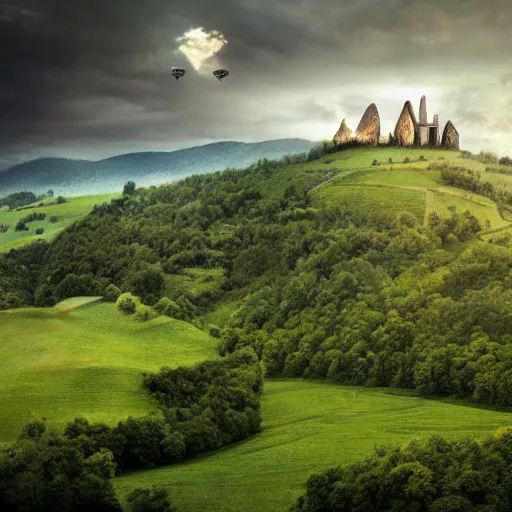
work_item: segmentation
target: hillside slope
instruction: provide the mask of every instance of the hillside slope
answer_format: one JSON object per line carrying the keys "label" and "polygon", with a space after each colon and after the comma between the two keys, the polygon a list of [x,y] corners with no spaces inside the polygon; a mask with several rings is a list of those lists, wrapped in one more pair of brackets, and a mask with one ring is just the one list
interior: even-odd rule
{"label": "hillside slope", "polygon": [[[67,202],[60,204],[55,204],[55,199],[46,199],[45,201],[32,204],[20,209],[10,210],[6,208],[0,210],[0,225],[8,226],[8,230],[0,234],[0,253],[25,246],[38,240],[50,241],[60,232],[74,222],[80,220],[90,212],[95,205],[107,202],[121,194],[118,193],[90,196],[82,196],[67,198]],[[47,215],[44,219],[27,223],[28,231],[15,231],[15,227],[18,221],[32,213],[41,213]],[[36,235],[36,230],[41,228],[45,231],[40,235]]]}
{"label": "hillside slope", "polygon": [[280,139],[255,143],[221,142],[169,152],[146,152],[121,155],[95,162],[83,160],[72,160],[60,158],[44,158],[20,164],[0,172],[0,196],[23,190],[29,190],[39,194],[51,189],[61,195],[77,195],[119,192],[127,181],[134,180],[138,186],[147,186],[171,182],[196,173],[204,173],[231,168],[243,168],[260,159],[266,158],[273,159],[289,154],[308,152],[314,143],[301,139]]}
{"label": "hillside slope", "polygon": [[130,415],[141,416],[158,409],[156,404],[142,387],[141,371],[158,371],[163,366],[174,367],[191,364],[216,357],[216,343],[210,336],[187,323],[165,317],[160,317],[145,323],[138,323],[134,319],[119,312],[114,305],[83,298],[75,298],[61,303],[52,308],[17,309],[0,312],[0,443],[14,441],[26,422],[46,417],[50,426],[59,427],[78,416],[83,416],[90,420],[114,424]]}

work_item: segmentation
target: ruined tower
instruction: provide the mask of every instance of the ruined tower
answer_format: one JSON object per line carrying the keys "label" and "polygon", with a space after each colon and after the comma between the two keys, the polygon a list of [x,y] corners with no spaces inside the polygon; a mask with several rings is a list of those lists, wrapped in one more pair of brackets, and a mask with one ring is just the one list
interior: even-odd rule
{"label": "ruined tower", "polygon": [[432,123],[428,123],[428,119],[426,103],[426,97],[422,96],[420,103],[420,111],[419,122],[417,126],[417,144],[420,146],[435,146],[439,145],[439,126],[438,117],[436,114]]}

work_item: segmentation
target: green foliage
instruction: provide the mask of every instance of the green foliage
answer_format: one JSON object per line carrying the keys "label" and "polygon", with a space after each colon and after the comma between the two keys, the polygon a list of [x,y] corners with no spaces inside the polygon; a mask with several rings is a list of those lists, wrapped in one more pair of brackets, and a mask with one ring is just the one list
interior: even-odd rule
{"label": "green foliage", "polygon": [[121,508],[114,493],[110,480],[114,474],[115,468],[111,452],[104,450],[97,452],[92,452],[89,446],[78,439],[70,440],[63,436],[53,433],[45,434],[36,429],[31,435],[25,436],[12,446],[0,450],[0,509],[4,511],[15,511],[22,510],[44,512],[53,512],[57,510],[99,510],[107,512],[120,512]]}
{"label": "green foliage", "polygon": [[116,302],[120,296],[122,292],[121,291],[118,287],[113,284],[109,284],[106,288],[104,292],[104,299],[109,302]]}
{"label": "green foliage", "polygon": [[125,284],[124,289],[127,289],[135,295],[138,296],[143,303],[151,305],[156,303],[159,299],[163,291],[165,282],[162,272],[154,268],[150,267],[135,272],[128,277]]}
{"label": "green foliage", "polygon": [[467,437],[483,439],[495,428],[512,424],[512,413],[488,408],[472,407],[461,401],[420,399],[415,393],[406,391],[344,386],[302,379],[266,380],[262,404],[263,432],[248,440],[206,457],[199,457],[186,463],[119,476],[114,482],[118,497],[124,504],[126,494],[135,486],[163,485],[172,493],[173,503],[181,510],[219,512],[267,512],[286,511],[304,492],[304,482],[313,474],[334,466],[357,463],[372,454],[374,446],[402,444],[412,438],[442,435],[453,441]]}
{"label": "green foliage", "polygon": [[489,510],[504,512],[512,507],[512,482],[508,469],[511,457],[508,428],[481,443],[470,440],[450,442],[440,437],[431,437],[425,440],[414,440],[404,445],[385,449],[376,449],[374,455],[361,463],[332,469],[311,477],[306,484],[306,492],[290,510],[294,512],[342,512],[350,510],[364,510],[368,512],[381,512],[401,510],[458,511]]}
{"label": "green foliage", "polygon": [[179,306],[173,301],[167,297],[163,297],[154,305],[154,309],[159,313],[163,315],[168,316],[172,318],[181,319],[182,315]]}
{"label": "green foliage", "polygon": [[136,186],[135,182],[131,181],[128,181],[124,186],[123,190],[123,194],[126,195],[133,195],[135,191],[136,187]]}
{"label": "green foliage", "polygon": [[16,223],[15,230],[17,232],[28,231],[29,229],[26,225],[26,223],[20,220]]}
{"label": "green foliage", "polygon": [[62,196],[58,196],[56,200],[56,204],[63,204],[67,202],[66,198]]}
{"label": "green foliage", "polygon": [[149,306],[143,304],[139,304],[136,309],[135,315],[134,316],[136,321],[144,322],[148,321],[157,316],[157,314],[153,308]]}
{"label": "green foliage", "polygon": [[56,223],[58,221],[58,217],[56,216],[52,216],[49,218],[49,222],[52,223]]}
{"label": "green foliage", "polygon": [[44,220],[46,217],[46,213],[37,213],[35,212],[23,217],[19,220],[19,222],[24,223],[28,223],[36,221]]}
{"label": "green foliage", "polygon": [[40,235],[44,233],[44,229],[43,228],[40,228],[36,229],[35,233],[36,235]]}
{"label": "green foliage", "polygon": [[15,193],[3,198],[0,198],[0,207],[7,206],[12,209],[13,209],[36,202],[40,198],[33,193],[24,191],[26,192]]}
{"label": "green foliage", "polygon": [[60,301],[66,298],[80,296],[91,296],[98,295],[99,289],[101,285],[94,277],[92,274],[78,275],[71,273],[66,276],[55,288],[53,294],[55,300]]}
{"label": "green foliage", "polygon": [[54,191],[51,189],[50,188],[47,192],[47,196],[51,198],[54,197]]}
{"label": "green foliage", "polygon": [[83,418],[77,418],[65,428],[64,435],[68,440],[81,439],[95,451],[108,450],[112,452],[119,469],[146,468],[177,462],[183,459],[214,450],[243,439],[259,431],[260,425],[259,399],[262,392],[263,377],[260,365],[253,351],[246,349],[219,361],[208,361],[191,368],[181,367],[174,370],[163,368],[158,374],[144,373],[144,384],[160,403],[164,417],[153,415],[139,418],[130,417],[120,422],[113,428],[101,423],[92,424]]}
{"label": "green foliage", "polygon": [[122,311],[129,314],[135,313],[135,312],[140,304],[138,297],[134,296],[130,293],[123,293],[117,298],[116,303],[117,307]]}
{"label": "green foliage", "polygon": [[130,512],[177,512],[176,508],[172,507],[169,495],[166,490],[153,487],[154,488],[136,488],[131,491],[127,498],[128,507]]}

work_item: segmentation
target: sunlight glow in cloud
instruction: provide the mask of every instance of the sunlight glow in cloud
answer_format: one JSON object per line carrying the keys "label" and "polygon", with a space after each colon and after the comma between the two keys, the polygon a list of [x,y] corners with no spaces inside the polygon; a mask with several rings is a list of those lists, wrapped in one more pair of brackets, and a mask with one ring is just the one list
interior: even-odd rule
{"label": "sunlight glow in cloud", "polygon": [[217,31],[205,32],[203,26],[190,30],[176,40],[180,43],[178,50],[185,55],[192,65],[197,71],[203,71],[204,64],[217,54],[227,43],[224,35]]}

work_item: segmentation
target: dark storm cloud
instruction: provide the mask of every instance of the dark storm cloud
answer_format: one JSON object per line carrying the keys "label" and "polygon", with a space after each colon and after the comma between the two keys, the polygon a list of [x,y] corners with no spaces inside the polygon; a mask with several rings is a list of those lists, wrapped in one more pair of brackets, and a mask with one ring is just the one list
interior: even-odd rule
{"label": "dark storm cloud", "polygon": [[[477,125],[502,127],[508,124],[493,117],[512,96],[509,59],[511,47],[509,32],[512,4],[509,0],[315,0],[225,0],[219,3],[206,0],[72,0],[0,0],[0,167],[24,158],[53,153],[95,158],[127,150],[172,149],[202,140],[227,139],[261,140],[283,136],[299,136],[316,139],[332,135],[343,117],[350,117],[353,129],[369,102],[376,101],[384,118],[398,115],[405,99],[383,91],[379,87],[441,87],[438,108],[471,130]],[[177,50],[176,38],[195,26],[222,32],[229,42],[219,55],[220,62],[233,72],[223,83],[199,75]],[[178,81],[170,80],[169,71],[173,64],[187,67],[187,75]],[[468,133],[467,140],[479,140],[475,133]],[[468,95],[476,105],[467,105]]]}

